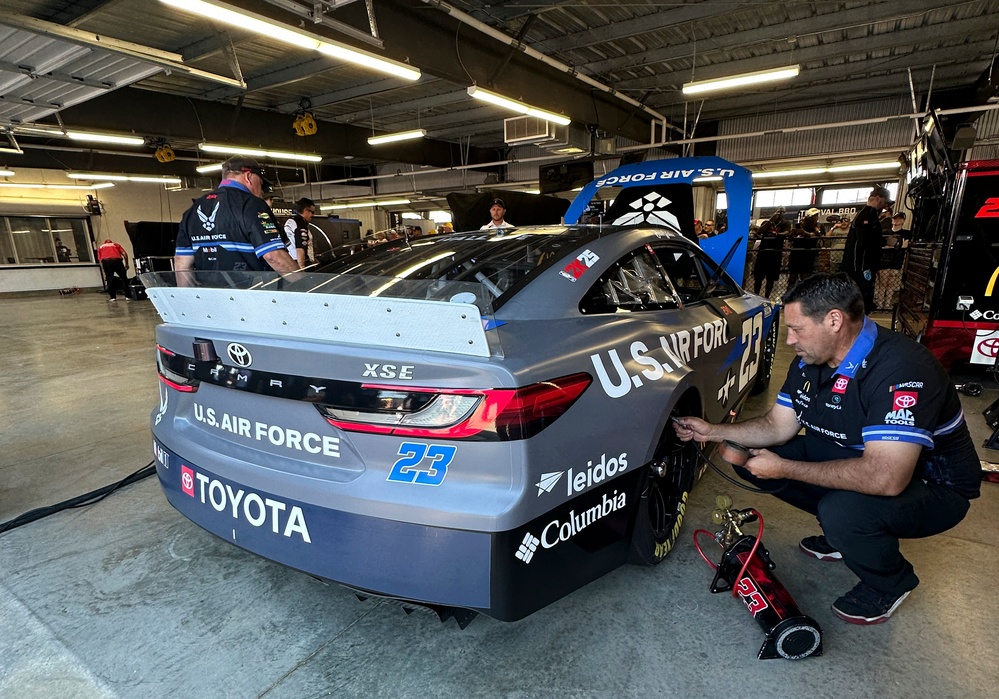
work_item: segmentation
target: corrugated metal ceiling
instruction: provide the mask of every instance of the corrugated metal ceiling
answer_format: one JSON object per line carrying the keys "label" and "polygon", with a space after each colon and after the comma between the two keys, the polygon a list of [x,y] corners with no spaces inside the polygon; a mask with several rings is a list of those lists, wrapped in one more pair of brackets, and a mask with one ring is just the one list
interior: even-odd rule
{"label": "corrugated metal ceiling", "polygon": [[[425,70],[423,79],[415,84],[390,78],[230,26],[221,36],[210,21],[186,14],[155,0],[4,0],[5,11],[73,27],[184,56],[186,64],[223,77],[235,74],[223,48],[230,39],[248,90],[242,90],[109,52],[0,27],[0,124],[33,121],[131,82],[144,89],[230,105],[293,114],[307,99],[318,119],[383,132],[425,127],[433,138],[491,148],[502,147],[502,110],[472,101],[464,91],[473,81],[533,95],[536,105],[617,135],[649,121],[649,115],[621,102],[624,117],[608,117],[606,106],[570,100],[559,88],[581,90],[581,83],[485,36],[476,25],[461,24],[437,2],[373,0],[385,50],[366,46],[276,7],[296,0],[229,0],[234,4],[283,17],[287,25],[316,31]],[[909,73],[918,92],[925,96],[935,69],[935,91],[970,86],[993,59],[999,16],[999,0],[713,2],[692,0],[665,4],[658,1],[526,3],[521,0],[451,0],[452,7],[513,38],[522,33],[524,44],[609,86],[682,124],[685,113],[701,112],[701,123],[789,109],[860,103],[872,96],[909,99]],[[687,102],[679,91],[683,82],[793,64],[804,67],[798,80]],[[326,14],[365,32],[369,30],[362,2],[349,3]],[[102,88],[19,73],[4,63],[110,83]],[[518,75],[536,73],[538,84],[504,82],[519,69]],[[120,124],[120,115],[109,115],[109,123]],[[474,54],[485,46],[489,59]],[[314,3],[300,0],[303,13]]]}

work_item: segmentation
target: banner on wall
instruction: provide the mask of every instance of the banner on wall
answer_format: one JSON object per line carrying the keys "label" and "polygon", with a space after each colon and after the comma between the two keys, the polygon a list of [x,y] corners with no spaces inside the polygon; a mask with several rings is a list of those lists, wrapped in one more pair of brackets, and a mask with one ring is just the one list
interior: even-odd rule
{"label": "banner on wall", "polygon": [[[752,203],[752,178],[749,170],[716,156],[697,157],[650,161],[622,166],[586,185],[572,202],[564,218],[566,224],[575,224],[600,189],[607,187],[621,187],[625,201],[620,208],[616,200],[604,222],[610,225],[655,225],[673,228],[679,233],[687,233],[693,226],[692,189],[694,181],[703,178],[722,178],[723,189],[728,197],[728,228],[725,233],[699,241],[703,250],[717,263],[723,264],[728,253],[739,242],[725,267],[725,271],[741,285],[743,281]],[[686,188],[686,196],[678,195],[677,184]],[[643,189],[624,193],[637,186]]]}

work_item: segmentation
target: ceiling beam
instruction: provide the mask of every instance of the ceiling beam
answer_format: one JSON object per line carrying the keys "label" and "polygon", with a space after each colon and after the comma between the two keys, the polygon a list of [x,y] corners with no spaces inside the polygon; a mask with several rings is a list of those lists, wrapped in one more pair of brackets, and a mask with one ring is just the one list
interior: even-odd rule
{"label": "ceiling beam", "polygon": [[0,25],[9,26],[43,36],[49,37],[92,48],[123,55],[164,68],[187,74],[210,81],[226,84],[241,84],[240,81],[194,68],[185,64],[180,55],[90,32],[12,13],[1,13],[0,18]]}
{"label": "ceiling beam", "polygon": [[463,154],[458,146],[433,139],[397,143],[374,147],[367,144],[370,129],[320,120],[318,134],[305,138],[294,136],[289,115],[242,106],[233,127],[234,106],[130,87],[126,87],[62,110],[62,118],[68,127],[131,132],[172,141],[212,141],[289,151],[312,152],[325,156],[352,156],[360,159],[424,164],[447,167],[464,162],[488,162],[496,159],[495,150],[474,148]]}
{"label": "ceiling beam", "polygon": [[[309,96],[313,108],[319,108],[333,104],[410,87],[417,85],[425,86],[440,81],[425,74],[415,83],[400,84],[398,80],[392,79],[378,80],[327,93]],[[292,112],[299,109],[299,101],[280,103],[274,108],[283,112]]]}

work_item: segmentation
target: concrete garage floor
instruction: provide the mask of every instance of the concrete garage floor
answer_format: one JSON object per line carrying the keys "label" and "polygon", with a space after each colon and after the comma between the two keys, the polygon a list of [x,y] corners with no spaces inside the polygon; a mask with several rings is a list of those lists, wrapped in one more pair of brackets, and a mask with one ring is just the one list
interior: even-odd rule
{"label": "concrete garage floor", "polygon": [[[844,566],[806,558],[795,549],[800,537],[819,531],[813,520],[772,498],[738,491],[709,471],[693,494],[681,546],[658,568],[623,567],[517,624],[479,617],[464,631],[425,612],[408,615],[386,601],[359,602],[352,593],[243,552],[191,524],[168,505],[152,477],[89,507],[61,513],[0,535],[0,696],[5,697],[503,697],[994,697],[999,679],[999,613],[992,592],[999,570],[997,539],[999,485],[988,483],[961,526],[935,539],[902,542],[923,582],[887,624],[871,627],[849,626],[834,617],[828,605],[856,581]],[[100,294],[27,296],[0,298],[0,522],[117,480],[151,462],[148,414],[158,401],[152,335],[159,318],[148,302],[108,304]],[[739,601],[707,592],[711,574],[690,543],[692,529],[709,526],[714,496],[730,492],[738,506],[757,506],[767,518],[765,541],[791,594],[823,626],[825,655],[798,662],[755,659],[764,635]],[[982,379],[988,390],[979,399],[964,398],[966,415],[979,444],[989,433],[980,412],[999,395],[997,383]],[[773,391],[779,386],[791,354],[779,357]],[[984,460],[999,460],[999,452],[981,449]],[[769,406],[765,399],[750,406],[757,412]]]}

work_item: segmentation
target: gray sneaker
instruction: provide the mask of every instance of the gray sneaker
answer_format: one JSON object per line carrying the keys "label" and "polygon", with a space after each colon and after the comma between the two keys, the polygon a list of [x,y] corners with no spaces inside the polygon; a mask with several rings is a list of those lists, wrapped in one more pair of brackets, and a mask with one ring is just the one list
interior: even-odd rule
{"label": "gray sneaker", "polygon": [[802,539],[799,544],[800,550],[806,554],[823,561],[838,561],[842,560],[842,554],[829,544],[824,536],[815,536]]}

